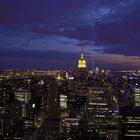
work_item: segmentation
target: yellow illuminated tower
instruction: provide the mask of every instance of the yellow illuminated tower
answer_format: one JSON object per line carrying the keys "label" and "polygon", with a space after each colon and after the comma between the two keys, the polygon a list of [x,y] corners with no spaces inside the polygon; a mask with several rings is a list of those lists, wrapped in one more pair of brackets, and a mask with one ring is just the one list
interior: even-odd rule
{"label": "yellow illuminated tower", "polygon": [[84,57],[84,54],[83,49],[80,56],[80,59],[78,61],[78,71],[79,75],[81,78],[85,78],[87,75],[87,66],[86,61]]}
{"label": "yellow illuminated tower", "polygon": [[78,62],[78,69],[86,69],[86,59],[85,61],[83,50],[82,50],[80,58]]}

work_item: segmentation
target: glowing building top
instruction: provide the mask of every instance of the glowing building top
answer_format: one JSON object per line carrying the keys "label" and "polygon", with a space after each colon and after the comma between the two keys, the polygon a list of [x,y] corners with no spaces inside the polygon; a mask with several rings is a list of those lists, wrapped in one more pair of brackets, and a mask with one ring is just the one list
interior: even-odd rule
{"label": "glowing building top", "polygon": [[86,68],[86,59],[85,61],[83,50],[82,50],[80,58],[78,62],[78,68]]}

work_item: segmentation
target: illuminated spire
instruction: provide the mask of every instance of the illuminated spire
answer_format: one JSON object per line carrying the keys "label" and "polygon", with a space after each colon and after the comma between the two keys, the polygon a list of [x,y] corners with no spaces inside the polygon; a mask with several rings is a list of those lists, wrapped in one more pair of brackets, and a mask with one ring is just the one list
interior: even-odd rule
{"label": "illuminated spire", "polygon": [[81,55],[80,59],[84,59],[84,56],[83,49],[82,47]]}
{"label": "illuminated spire", "polygon": [[78,62],[78,68],[86,68],[86,61],[84,57],[84,54],[83,49],[82,49],[79,61]]}

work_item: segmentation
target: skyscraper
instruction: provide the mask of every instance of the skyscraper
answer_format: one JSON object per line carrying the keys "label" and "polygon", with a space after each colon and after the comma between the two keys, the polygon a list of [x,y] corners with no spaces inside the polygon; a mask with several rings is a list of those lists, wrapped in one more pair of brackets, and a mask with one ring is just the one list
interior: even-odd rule
{"label": "skyscraper", "polygon": [[60,121],[60,99],[58,91],[58,85],[56,79],[53,77],[49,77],[47,80],[48,93],[47,100],[47,110],[46,114],[45,123],[43,125],[43,131],[45,135],[44,136],[44,140],[53,140],[59,137]]}
{"label": "skyscraper", "polygon": [[78,62],[78,68],[81,69],[86,69],[87,65],[86,67],[86,61],[84,57],[84,54],[83,49],[80,55],[80,58]]}
{"label": "skyscraper", "polygon": [[[130,140],[139,140],[140,138],[140,89],[139,80],[132,77],[129,79],[128,84],[130,84],[127,92],[126,101],[125,105],[120,108],[120,114],[119,118],[120,122],[120,138],[121,140],[125,139]],[[129,82],[131,79],[131,83]]]}
{"label": "skyscraper", "polygon": [[82,78],[84,78],[87,74],[87,65],[86,61],[84,57],[84,54],[83,49],[80,55],[80,59],[78,61],[78,75]]}

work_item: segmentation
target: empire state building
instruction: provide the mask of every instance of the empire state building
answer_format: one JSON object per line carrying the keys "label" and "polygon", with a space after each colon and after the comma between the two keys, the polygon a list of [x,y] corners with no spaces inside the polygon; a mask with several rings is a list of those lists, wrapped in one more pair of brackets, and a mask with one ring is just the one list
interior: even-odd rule
{"label": "empire state building", "polygon": [[87,65],[86,61],[84,57],[84,54],[83,49],[80,55],[80,59],[78,61],[78,71],[79,75],[81,78],[85,78],[87,75]]}
{"label": "empire state building", "polygon": [[85,60],[83,51],[82,50],[80,58],[78,62],[78,69],[86,69],[86,60]]}

